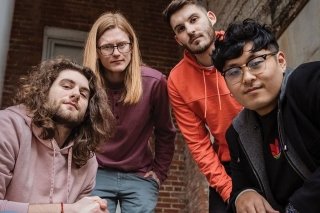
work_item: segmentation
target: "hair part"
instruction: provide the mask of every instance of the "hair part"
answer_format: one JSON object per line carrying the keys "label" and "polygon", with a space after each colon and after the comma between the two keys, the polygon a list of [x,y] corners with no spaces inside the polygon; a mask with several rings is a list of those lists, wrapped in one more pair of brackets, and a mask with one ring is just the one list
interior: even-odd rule
{"label": "hair part", "polygon": [[15,104],[24,104],[32,116],[32,123],[42,129],[42,133],[38,136],[44,140],[54,138],[55,130],[55,123],[52,118],[56,112],[52,111],[48,105],[48,95],[50,88],[61,72],[67,69],[79,72],[88,79],[89,84],[90,94],[88,105],[83,122],[73,129],[67,140],[68,141],[74,141],[73,152],[73,163],[78,167],[85,165],[87,161],[91,158],[96,150],[98,145],[103,141],[109,140],[113,134],[115,121],[109,106],[106,92],[97,84],[97,80],[91,69],[75,63],[68,59],[62,58],[57,58],[44,61],[37,66],[34,66],[27,76],[21,78],[21,85],[14,99]]}
{"label": "hair part", "polygon": [[213,51],[212,58],[214,66],[216,67],[218,71],[222,72],[225,65],[226,61],[240,57],[243,53],[243,48],[248,42],[252,42],[253,46],[252,47],[251,52],[255,52],[259,51],[263,49],[274,51],[276,52],[279,51],[279,46],[271,28],[267,24],[262,24],[252,19],[245,19],[244,21],[231,23],[228,27],[223,37],[217,38],[215,42],[215,50]]}
{"label": "hair part", "polygon": [[170,26],[171,26],[170,23],[172,15],[174,14],[182,8],[187,5],[194,5],[198,7],[204,11],[206,12],[207,10],[201,2],[197,0],[172,0],[169,4],[164,10],[162,13],[165,21]]}
{"label": "hair part", "polygon": [[103,14],[96,20],[91,29],[88,36],[85,47],[84,52],[84,59],[83,64],[88,67],[92,69],[96,76],[99,82],[103,87],[107,86],[104,78],[106,70],[102,65],[99,59],[97,49],[97,42],[104,32],[111,29],[118,28],[125,32],[128,36],[132,44],[132,48],[131,52],[132,56],[131,61],[129,64],[125,73],[124,81],[125,89],[121,99],[125,104],[133,104],[137,103],[140,99],[142,95],[142,90],[141,67],[142,61],[137,37],[133,28],[126,18],[122,14],[118,12],[108,12]]}

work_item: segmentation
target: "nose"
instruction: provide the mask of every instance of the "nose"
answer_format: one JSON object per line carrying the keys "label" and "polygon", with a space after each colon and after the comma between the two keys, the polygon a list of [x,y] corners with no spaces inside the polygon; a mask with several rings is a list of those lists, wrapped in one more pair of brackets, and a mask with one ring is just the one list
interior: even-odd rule
{"label": "nose", "polygon": [[120,55],[120,50],[119,52],[118,47],[114,47],[112,55]]}
{"label": "nose", "polygon": [[78,101],[80,98],[80,91],[76,89],[74,89],[71,94],[70,97],[71,101],[75,102],[79,102]]}
{"label": "nose", "polygon": [[242,79],[242,83],[245,85],[249,85],[249,87],[256,78],[256,76],[251,73],[248,67],[244,66],[246,67],[242,67],[242,75],[243,73]]}
{"label": "nose", "polygon": [[190,35],[191,34],[195,34],[195,30],[193,26],[189,24],[185,26],[186,30],[186,32]]}

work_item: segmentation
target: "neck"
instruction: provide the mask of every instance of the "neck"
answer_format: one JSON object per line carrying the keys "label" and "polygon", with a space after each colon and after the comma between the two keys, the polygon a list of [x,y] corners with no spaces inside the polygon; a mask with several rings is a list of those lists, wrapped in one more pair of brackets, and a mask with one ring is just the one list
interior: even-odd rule
{"label": "neck", "polygon": [[204,52],[199,54],[195,54],[194,56],[199,64],[200,64],[206,67],[209,67],[213,65],[211,55],[212,57],[212,52],[214,49],[214,43]]}
{"label": "neck", "polygon": [[54,138],[60,148],[63,146],[66,140],[70,134],[72,130],[71,128],[64,125],[61,125],[60,124],[56,125],[56,126]]}
{"label": "neck", "polygon": [[109,81],[111,83],[120,83],[124,81],[125,73],[126,72],[111,72],[107,71],[105,75],[105,76],[108,82]]}

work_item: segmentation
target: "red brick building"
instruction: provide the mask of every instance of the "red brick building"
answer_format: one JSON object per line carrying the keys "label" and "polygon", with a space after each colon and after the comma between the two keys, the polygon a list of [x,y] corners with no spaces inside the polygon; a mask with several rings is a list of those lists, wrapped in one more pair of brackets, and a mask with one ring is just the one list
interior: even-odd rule
{"label": "red brick building", "polygon": [[[21,75],[25,74],[31,67],[37,64],[44,58],[63,53],[68,48],[67,52],[74,56],[73,52],[82,47],[86,34],[90,29],[93,23],[102,12],[119,10],[129,19],[135,30],[139,39],[142,56],[145,63],[167,74],[170,70],[178,61],[180,57],[180,51],[174,40],[171,30],[163,20],[161,12],[169,2],[169,0],[156,1],[138,0],[140,1],[122,0],[109,1],[103,0],[57,0],[53,1],[43,0],[16,0],[14,6],[10,39],[2,97],[2,108],[11,105],[11,99],[17,86],[17,81]],[[194,212],[186,210],[187,203],[186,182],[188,179],[186,173],[186,161],[185,146],[180,135],[176,141],[174,158],[170,170],[169,176],[161,188],[157,212],[175,213],[176,212]],[[201,198],[203,203],[206,203],[205,190]],[[192,195],[197,195],[193,189]],[[197,203],[201,206],[201,201]]]}
{"label": "red brick building", "polygon": [[[0,75],[0,84],[3,80],[3,86],[0,85],[0,92],[1,108],[11,105],[11,99],[17,86],[17,79],[28,71],[30,67],[39,63],[42,59],[60,54],[69,54],[81,62],[81,52],[86,35],[94,22],[102,12],[119,10],[129,19],[135,30],[139,39],[141,51],[144,62],[168,75],[170,70],[179,60],[181,56],[181,52],[173,37],[173,33],[163,20],[161,12],[171,0],[160,0],[156,1],[144,0],[56,0],[52,1],[46,0],[1,0],[13,10],[12,17],[9,13],[3,20],[9,27],[11,33],[8,37],[8,47],[0,47],[8,50],[5,54],[6,61],[2,80]],[[180,133],[176,139],[174,158],[170,169],[169,176],[161,188],[159,200],[156,213],[203,213],[208,212],[207,203],[207,183],[190,156]],[[218,28],[225,28],[230,21],[244,18],[246,13],[272,24],[279,35],[298,13],[308,0],[294,1],[281,1],[276,4],[274,0],[253,1],[248,5],[250,1],[241,0],[237,1],[230,1],[209,0],[201,1],[218,15]],[[289,3],[292,10],[284,10]]]}

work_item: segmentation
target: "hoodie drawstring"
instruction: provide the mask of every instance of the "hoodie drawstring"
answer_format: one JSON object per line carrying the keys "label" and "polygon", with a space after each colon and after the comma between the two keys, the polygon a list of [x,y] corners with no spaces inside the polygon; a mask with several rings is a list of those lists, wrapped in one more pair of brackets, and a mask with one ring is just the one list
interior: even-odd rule
{"label": "hoodie drawstring", "polygon": [[49,203],[53,203],[54,185],[56,183],[54,182],[55,180],[54,175],[55,177],[55,163],[56,151],[53,141],[55,139],[51,139],[51,143],[53,148],[53,153],[52,166],[52,170],[50,184],[50,188]]}
{"label": "hoodie drawstring", "polygon": [[[207,112],[207,88],[206,83],[205,72],[206,71],[202,70],[203,80],[204,85],[205,101],[205,107],[204,118],[206,118]],[[220,110],[222,110],[221,104],[221,100],[219,86],[219,79],[218,72],[219,71],[215,70],[216,76],[216,86],[218,95],[219,109]]]}
{"label": "hoodie drawstring", "polygon": [[204,117],[206,120],[207,108],[207,93],[206,82],[204,70],[202,70],[203,78],[205,94],[205,110]]}
{"label": "hoodie drawstring", "polygon": [[72,161],[72,148],[71,146],[68,150],[68,164],[67,179],[67,203],[69,203],[70,186],[71,171]]}
{"label": "hoodie drawstring", "polygon": [[[55,169],[56,171],[55,163],[56,153],[56,149],[53,142],[54,139],[51,139],[51,142],[53,149],[54,154],[53,152],[52,166],[52,170],[50,184],[50,189],[49,202],[52,203],[53,203],[53,199],[55,182]],[[69,203],[70,185],[71,180],[72,155],[72,148],[71,146],[68,150],[67,175],[67,185],[66,200],[67,202],[65,203]]]}
{"label": "hoodie drawstring", "polygon": [[215,70],[216,76],[216,85],[218,94],[219,108],[221,112],[222,107],[221,106],[221,100],[219,86],[219,81],[218,77],[219,79],[218,72],[219,71]]}

